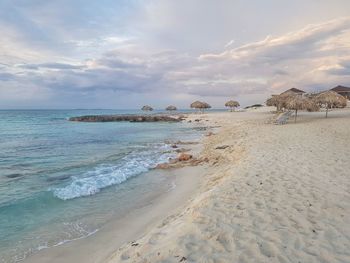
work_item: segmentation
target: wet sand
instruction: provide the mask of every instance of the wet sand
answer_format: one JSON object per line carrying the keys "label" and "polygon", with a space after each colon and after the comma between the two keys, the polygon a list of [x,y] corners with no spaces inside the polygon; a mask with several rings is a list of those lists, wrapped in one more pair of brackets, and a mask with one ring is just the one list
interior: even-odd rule
{"label": "wet sand", "polygon": [[58,263],[67,262],[83,262],[87,263],[100,262],[106,262],[108,258],[115,249],[127,242],[131,242],[149,230],[156,226],[159,221],[175,211],[180,211],[187,202],[197,193],[199,184],[203,174],[204,167],[186,167],[167,171],[159,170],[150,171],[155,176],[161,176],[166,173],[173,178],[172,181],[176,184],[167,192],[157,193],[157,197],[149,200],[145,200],[141,203],[139,208],[131,211],[127,214],[116,219],[107,224],[95,234],[85,238],[66,243],[62,245],[42,250],[27,258],[24,262],[31,262],[35,263],[46,262]]}

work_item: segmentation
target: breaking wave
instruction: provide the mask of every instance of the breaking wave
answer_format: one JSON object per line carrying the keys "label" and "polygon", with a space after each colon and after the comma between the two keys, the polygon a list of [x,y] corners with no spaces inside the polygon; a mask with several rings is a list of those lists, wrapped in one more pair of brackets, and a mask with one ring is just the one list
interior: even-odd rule
{"label": "breaking wave", "polygon": [[114,185],[121,184],[130,178],[146,172],[153,168],[160,163],[167,162],[170,157],[174,157],[173,154],[168,151],[168,146],[163,146],[156,149],[145,151],[134,151],[123,158],[115,165],[100,165],[93,170],[86,173],[81,177],[77,177],[73,176],[70,183],[63,187],[59,187],[51,189],[56,197],[63,200],[67,200],[96,194],[102,189]]}

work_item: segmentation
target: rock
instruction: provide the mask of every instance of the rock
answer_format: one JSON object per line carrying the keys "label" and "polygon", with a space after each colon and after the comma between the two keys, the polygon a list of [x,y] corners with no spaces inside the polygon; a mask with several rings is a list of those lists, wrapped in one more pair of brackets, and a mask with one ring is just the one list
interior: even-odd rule
{"label": "rock", "polygon": [[186,145],[199,144],[199,142],[184,141],[179,141],[175,142],[175,144],[180,145]]}
{"label": "rock", "polygon": [[209,128],[207,127],[193,127],[192,129],[196,130],[197,131],[205,131]]}
{"label": "rock", "polygon": [[178,158],[178,161],[182,162],[183,161],[188,161],[193,158],[193,156],[189,154],[183,153],[181,153]]}
{"label": "rock", "polygon": [[229,145],[221,145],[223,146],[219,146],[214,149],[221,149],[219,150],[225,149],[229,147]]}
{"label": "rock", "polygon": [[177,117],[166,115],[153,114],[143,115],[131,115],[126,114],[124,115],[89,115],[85,116],[73,117],[69,118],[69,121],[86,122],[119,122],[123,121],[136,122],[179,122],[183,120],[182,116],[177,118]]}
{"label": "rock", "polygon": [[208,163],[209,162],[209,158],[206,157],[201,160],[203,162],[207,162]]}
{"label": "rock", "polygon": [[16,178],[23,177],[24,175],[23,174],[15,173],[14,174],[10,174],[6,175],[6,177],[11,179]]}
{"label": "rock", "polygon": [[197,122],[200,122],[200,119],[196,119],[193,121]]}
{"label": "rock", "polygon": [[60,175],[62,176],[50,177],[46,179],[48,182],[60,181],[63,181],[68,179],[72,176],[70,175]]}
{"label": "rock", "polygon": [[171,148],[175,149],[179,147],[175,144],[173,144],[172,143]]}

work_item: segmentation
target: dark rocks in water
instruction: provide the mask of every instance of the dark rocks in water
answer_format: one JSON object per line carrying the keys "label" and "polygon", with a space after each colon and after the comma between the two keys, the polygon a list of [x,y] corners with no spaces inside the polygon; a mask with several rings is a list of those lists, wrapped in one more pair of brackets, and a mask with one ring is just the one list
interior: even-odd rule
{"label": "dark rocks in water", "polygon": [[62,176],[51,177],[47,178],[47,181],[50,182],[57,181],[61,181],[69,179],[71,176],[69,175],[60,175]]}
{"label": "dark rocks in water", "polygon": [[255,105],[247,106],[243,109],[257,108],[262,107],[264,106],[261,104],[253,104]]}
{"label": "dark rocks in water", "polygon": [[69,118],[69,121],[86,122],[119,122],[123,121],[134,122],[179,122],[183,120],[183,118],[181,117],[176,117],[165,115],[89,115],[85,116],[73,117]]}
{"label": "dark rocks in water", "polygon": [[178,146],[179,145],[186,145],[199,144],[199,142],[189,141],[180,141],[180,140],[173,142],[167,140],[163,143],[170,144],[174,144]]}
{"label": "dark rocks in water", "polygon": [[15,173],[14,174],[10,174],[6,175],[6,177],[11,179],[16,178],[23,177],[24,175],[23,174]]}

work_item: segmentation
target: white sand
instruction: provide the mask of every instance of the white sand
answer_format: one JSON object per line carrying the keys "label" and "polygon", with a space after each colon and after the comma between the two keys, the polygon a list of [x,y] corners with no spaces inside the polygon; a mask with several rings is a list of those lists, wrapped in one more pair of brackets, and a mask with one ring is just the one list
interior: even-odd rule
{"label": "white sand", "polygon": [[[271,115],[262,110],[234,113],[216,113],[201,115],[200,118],[209,119],[208,125],[222,125],[218,134],[205,138],[203,156],[210,158],[210,164],[197,195],[187,205],[181,212],[173,212],[164,220],[137,240],[137,247],[127,243],[110,256],[109,262],[273,262],[350,262],[350,109],[330,112],[328,120],[324,118],[324,113],[302,113],[297,123],[278,126],[267,123]],[[220,150],[214,148],[227,144],[228,148]]]}

